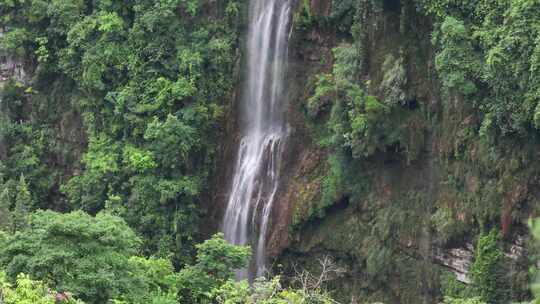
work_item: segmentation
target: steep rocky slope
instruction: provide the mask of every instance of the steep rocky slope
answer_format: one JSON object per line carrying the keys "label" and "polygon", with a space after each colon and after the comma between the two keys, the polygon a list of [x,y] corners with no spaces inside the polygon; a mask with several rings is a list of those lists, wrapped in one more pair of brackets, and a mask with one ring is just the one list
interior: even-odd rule
{"label": "steep rocky slope", "polygon": [[[535,138],[524,141],[501,137],[497,142],[485,144],[476,135],[481,127],[482,114],[458,97],[443,93],[440,77],[435,67],[436,48],[432,42],[434,19],[423,12],[419,5],[408,1],[386,0],[377,5],[361,2],[347,6],[346,1],[312,0],[298,3],[290,48],[289,93],[289,117],[291,136],[280,198],[274,211],[272,233],[269,246],[276,270],[291,274],[301,267],[319,272],[318,259],[328,255],[346,271],[329,282],[342,302],[385,301],[389,303],[434,303],[453,286],[464,289],[471,281],[469,272],[474,259],[478,238],[493,228],[501,232],[505,254],[506,290],[512,299],[527,299],[528,267],[526,220],[536,213],[538,167],[535,163],[537,146]],[[315,111],[313,103],[322,75],[335,74],[340,54],[332,49],[352,46],[362,50],[356,53],[359,68],[353,78],[372,96],[390,108],[383,119],[374,123],[389,126],[380,133],[375,150],[352,158],[325,143],[325,129],[331,122],[339,94],[328,94],[318,99]],[[357,5],[355,17],[350,11]]]}

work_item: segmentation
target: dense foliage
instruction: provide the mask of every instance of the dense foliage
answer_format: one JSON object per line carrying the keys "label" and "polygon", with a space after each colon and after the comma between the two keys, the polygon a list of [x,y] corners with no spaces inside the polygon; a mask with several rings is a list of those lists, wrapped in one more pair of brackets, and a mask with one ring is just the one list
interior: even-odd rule
{"label": "dense foliage", "polygon": [[[9,304],[51,304],[59,300],[63,303],[80,303],[74,298],[78,298],[87,303],[171,304],[178,303],[293,303],[297,304],[318,303],[330,303],[329,298],[318,290],[291,290],[282,288],[277,277],[270,281],[260,280],[252,290],[245,282],[234,282],[235,270],[247,266],[251,251],[246,247],[236,247],[226,242],[219,234],[197,246],[197,262],[176,272],[169,259],[147,258],[138,256],[141,241],[121,218],[105,213],[100,213],[94,217],[80,211],[64,214],[47,211],[39,211],[31,215],[28,227],[6,238],[0,239],[0,266],[6,270],[7,276],[0,272],[0,299]],[[15,286],[7,282],[10,277]]]}
{"label": "dense foliage", "polygon": [[[66,290],[76,294],[86,301],[92,298],[92,302],[103,302],[107,299],[116,297],[123,291],[136,284],[130,282],[130,273],[129,258],[136,254],[140,240],[121,219],[105,214],[99,214],[94,218],[80,211],[64,215],[59,214],[48,211],[41,211],[32,215],[29,222],[29,227],[14,234],[6,240],[6,245],[1,250],[1,259],[6,268],[8,276],[14,279],[19,273],[27,273],[42,279],[53,278],[56,290]],[[99,274],[107,268],[107,276]],[[142,285],[134,290],[143,290]]]}
{"label": "dense foliage", "polygon": [[[5,85],[2,100],[2,136],[8,148],[0,166],[0,178],[5,196],[14,196],[17,181],[23,173],[30,188],[31,199],[26,208],[82,209],[94,214],[107,207],[124,218],[143,235],[143,250],[163,257],[176,253],[176,262],[185,263],[196,232],[201,196],[208,187],[208,178],[213,165],[218,123],[231,90],[236,38],[235,20],[239,11],[237,2],[228,1],[221,3],[214,14],[203,14],[207,8],[199,1],[34,1],[7,1],[0,2],[0,16],[6,30],[2,38],[2,51],[14,56],[22,56],[31,63],[33,78],[13,80]],[[3,205],[12,211],[16,205],[13,199]],[[58,130],[68,129],[77,134],[57,134]],[[78,164],[82,148],[86,151]],[[29,102],[40,106],[25,106]]]}
{"label": "dense foliage", "polygon": [[[235,270],[246,265],[250,250],[229,245],[219,234],[203,242],[199,228],[215,171],[218,145],[233,92],[248,1],[232,0],[0,0],[0,63],[10,65],[10,77],[0,79],[0,302],[50,304],[59,296],[71,302],[133,304],[213,303],[320,304],[333,303],[323,288],[288,287],[280,277],[261,279],[251,284],[234,281]],[[539,250],[530,245],[530,261],[513,261],[513,271],[507,271],[506,241],[526,229],[523,221],[540,212],[537,195],[540,115],[540,2],[528,0],[429,1],[367,0],[332,0],[327,12],[317,14],[312,8],[322,1],[299,0],[294,17],[294,36],[304,37],[332,36],[327,58],[322,56],[319,71],[309,79],[302,106],[310,138],[322,156],[318,173],[302,178],[315,180],[316,188],[302,187],[301,213],[294,214],[294,232],[314,222],[328,230],[332,246],[347,253],[341,259],[353,264],[365,298],[407,303],[429,298],[449,304],[505,303],[539,296],[537,283],[530,292],[528,272]],[[432,264],[433,246],[444,247],[474,243],[474,255],[468,287]],[[325,226],[324,219],[337,208],[349,208],[358,217],[337,220],[348,227]]]}
{"label": "dense foliage", "polygon": [[[40,281],[33,281],[26,275],[22,274],[18,275],[16,282],[16,286],[12,286],[12,284],[8,283],[4,274],[0,272],[0,302],[8,304],[54,304],[57,298],[55,295],[51,294],[49,289]],[[61,294],[64,303],[70,303],[72,304],[83,303],[78,301],[67,294]]]}
{"label": "dense foliage", "polygon": [[538,64],[540,56],[539,39],[540,35],[538,13],[540,5],[534,1],[515,0],[509,1],[481,1],[474,5],[464,1],[456,4],[444,1],[425,1],[424,6],[428,13],[434,16],[437,22],[433,38],[434,43],[440,48],[435,60],[435,64],[441,78],[443,87],[448,96],[448,102],[457,97],[460,102],[468,102],[481,113],[481,135],[489,137],[493,140],[499,136],[527,136],[531,130],[537,127],[537,113],[540,97],[540,78],[538,78]]}
{"label": "dense foliage", "polygon": [[509,293],[508,279],[506,276],[507,271],[505,270],[504,255],[498,244],[498,236],[497,231],[493,230],[488,234],[480,237],[478,241],[475,261],[471,268],[471,277],[473,281],[473,287],[481,299],[488,303],[506,303],[510,302]]}

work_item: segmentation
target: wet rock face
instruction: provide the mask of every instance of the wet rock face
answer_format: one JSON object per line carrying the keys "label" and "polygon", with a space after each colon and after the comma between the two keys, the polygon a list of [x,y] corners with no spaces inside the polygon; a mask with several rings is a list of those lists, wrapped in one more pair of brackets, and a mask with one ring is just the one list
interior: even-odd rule
{"label": "wet rock face", "polygon": [[471,264],[472,265],[474,254],[474,248],[471,243],[467,243],[464,247],[458,248],[452,248],[448,249],[440,248],[434,248],[434,258],[435,262],[443,266],[455,274],[458,281],[469,284],[471,281],[468,275]]}
{"label": "wet rock face", "polygon": [[[13,79],[20,82],[26,83],[28,79],[27,73],[25,72],[23,58],[17,58],[3,54],[0,50],[0,91],[4,85],[9,79]],[[0,160],[6,158],[6,145],[3,138],[0,134]],[[2,98],[0,95],[0,115],[2,115],[1,111],[2,107]],[[0,27],[0,39],[4,34],[4,30]]]}
{"label": "wet rock face", "polygon": [[[317,201],[321,188],[321,170],[325,170],[326,160],[326,152],[321,150],[313,140],[306,124],[304,106],[310,95],[309,89],[311,77],[331,68],[332,49],[336,44],[335,33],[314,28],[302,33],[293,30],[290,40],[288,69],[286,77],[287,95],[287,118],[290,132],[283,159],[280,186],[275,205],[271,217],[272,227],[269,231],[267,246],[267,250],[270,257],[275,257],[288,247],[291,241],[290,232],[295,220],[293,215],[307,212],[308,202]],[[332,0],[311,0],[312,13],[330,13]]]}
{"label": "wet rock face", "polygon": [[[433,249],[433,257],[434,263],[441,265],[456,275],[456,279],[461,282],[468,284],[471,283],[471,279],[469,275],[470,268],[474,260],[474,247],[472,243],[468,242],[461,247],[445,248],[435,246]],[[525,245],[525,236],[518,235],[514,237],[513,241],[506,249],[504,253],[505,257],[514,263],[527,256],[527,251]]]}
{"label": "wet rock face", "polygon": [[[26,82],[28,79],[27,73],[25,72],[23,58],[16,58],[12,56],[9,56],[0,52],[0,88],[9,78],[14,79],[21,82]],[[4,34],[4,30],[0,29],[0,39]]]}
{"label": "wet rock face", "polygon": [[525,243],[525,236],[519,235],[515,237],[512,243],[507,251],[505,251],[505,256],[510,259],[515,261],[523,257],[527,257],[527,251]]}
{"label": "wet rock face", "polygon": [[[290,66],[287,77],[289,107],[287,113],[291,130],[284,162],[283,177],[271,221],[273,225],[268,234],[267,254],[275,260],[275,265],[284,265],[285,273],[289,270],[288,264],[312,265],[319,255],[330,254],[346,267],[346,279],[340,279],[333,283],[340,294],[340,299],[347,303],[352,298],[365,300],[371,297],[376,300],[387,299],[387,303],[436,303],[440,294],[440,274],[445,270],[454,273],[458,281],[468,284],[471,280],[469,271],[474,261],[474,234],[464,211],[455,209],[454,202],[460,199],[456,193],[447,191],[442,182],[447,176],[449,168],[440,161],[449,142],[439,130],[450,124],[447,116],[439,115],[442,110],[441,98],[433,67],[434,53],[430,41],[431,20],[419,18],[399,19],[406,2],[394,0],[383,1],[383,12],[377,12],[367,25],[366,31],[364,72],[360,77],[368,83],[366,90],[383,101],[388,94],[382,87],[386,74],[383,67],[388,55],[398,56],[396,50],[405,50],[409,57],[403,64],[406,77],[402,90],[412,110],[419,107],[440,116],[439,126],[432,130],[428,130],[417,158],[410,162],[384,153],[370,159],[358,173],[363,179],[355,187],[363,191],[361,195],[354,197],[336,197],[334,203],[321,216],[311,213],[320,201],[325,180],[329,170],[328,157],[331,151],[319,145],[306,117],[306,105],[313,92],[313,80],[317,74],[332,72],[333,60],[332,48],[349,43],[350,37],[342,37],[335,29],[316,24],[292,32],[290,50]],[[404,220],[417,215],[420,221],[411,225],[398,223],[388,229],[404,230],[403,237],[397,232],[391,232],[396,239],[392,241],[393,254],[403,259],[402,267],[388,270],[391,275],[376,283],[368,268],[376,264],[377,254],[368,250],[374,247],[373,226],[382,222],[392,223],[394,213],[382,220],[373,216],[379,209],[396,210],[406,213]],[[516,228],[510,224],[516,224],[513,211],[530,195],[531,189],[517,183],[505,198],[501,221],[506,259],[518,269],[527,256],[523,226]],[[444,205],[454,212],[453,222],[464,226],[464,234],[450,242],[441,240],[440,231],[431,231],[434,209]],[[329,15],[332,10],[332,0],[308,0],[312,15]],[[467,192],[477,193],[485,182],[480,175],[468,174],[463,182]],[[400,33],[400,21],[410,22],[414,19],[414,24],[403,29],[410,34],[406,37]],[[450,115],[450,119],[463,120],[463,124],[471,124],[472,117],[458,118]],[[407,233],[407,229],[414,231],[419,224],[424,228],[415,233]],[[321,105],[331,107],[331,99]]]}
{"label": "wet rock face", "polygon": [[310,5],[311,13],[316,16],[329,16],[331,12],[332,5],[332,1],[330,0],[311,0]]}
{"label": "wet rock face", "polygon": [[26,82],[27,76],[23,66],[23,60],[9,56],[4,55],[0,55],[0,84],[5,82],[11,78],[21,82]]}

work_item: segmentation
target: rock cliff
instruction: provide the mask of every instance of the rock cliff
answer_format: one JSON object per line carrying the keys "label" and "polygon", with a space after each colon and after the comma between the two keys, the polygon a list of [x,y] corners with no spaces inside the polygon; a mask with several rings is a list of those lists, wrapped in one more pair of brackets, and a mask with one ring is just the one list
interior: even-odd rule
{"label": "rock cliff", "polygon": [[[291,133],[280,197],[273,212],[269,251],[274,260],[275,270],[291,274],[300,266],[318,272],[317,259],[330,255],[346,272],[329,283],[340,301],[358,303],[381,300],[390,303],[436,303],[447,283],[442,278],[450,271],[457,282],[470,283],[469,269],[474,260],[476,241],[479,235],[491,227],[499,227],[503,234],[511,293],[514,298],[527,298],[526,220],[534,212],[537,168],[524,166],[512,167],[502,165],[492,171],[481,166],[493,166],[479,156],[481,147],[477,143],[466,142],[466,132],[478,123],[474,112],[456,102],[447,102],[448,96],[441,93],[441,85],[434,63],[436,50],[431,41],[434,21],[412,2],[385,0],[379,6],[366,4],[360,16],[351,16],[341,8],[347,1],[314,0],[298,2],[290,44],[289,93],[288,115]],[[331,116],[333,97],[320,100],[318,114],[310,115],[310,101],[316,93],[318,76],[332,73],[336,63],[336,47],[361,44],[360,68],[353,78],[365,88],[366,93],[389,104],[393,98],[399,103],[400,114],[388,118],[396,121],[392,128],[401,130],[399,140],[367,156],[351,160],[343,157],[321,142],[321,131]],[[510,164],[516,157],[513,149],[521,149],[521,159],[535,159],[529,143],[520,147],[502,147],[499,160]]]}

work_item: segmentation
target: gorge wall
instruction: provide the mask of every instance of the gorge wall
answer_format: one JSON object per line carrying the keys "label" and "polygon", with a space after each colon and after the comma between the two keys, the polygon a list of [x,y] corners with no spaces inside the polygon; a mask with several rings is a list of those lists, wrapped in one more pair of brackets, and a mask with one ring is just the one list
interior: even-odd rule
{"label": "gorge wall", "polygon": [[[502,136],[494,142],[484,143],[480,138],[483,114],[460,95],[447,92],[435,63],[439,50],[432,38],[440,21],[424,12],[419,2],[397,0],[365,1],[310,0],[297,3],[290,48],[290,65],[288,77],[289,106],[288,115],[292,130],[285,163],[281,189],[273,213],[268,249],[274,261],[274,271],[289,274],[304,268],[319,272],[319,259],[329,255],[344,271],[329,281],[330,288],[342,303],[367,303],[375,301],[390,303],[435,303],[453,287],[464,288],[471,282],[469,271],[474,260],[478,238],[494,229],[502,235],[501,249],[505,252],[506,291],[512,299],[526,299],[529,268],[526,221],[537,213],[538,189],[536,185],[539,169],[535,163],[536,135],[527,140]],[[355,130],[355,124],[362,124],[360,136]],[[360,90],[352,92],[356,84]]]}

